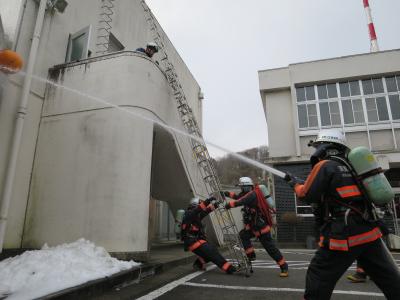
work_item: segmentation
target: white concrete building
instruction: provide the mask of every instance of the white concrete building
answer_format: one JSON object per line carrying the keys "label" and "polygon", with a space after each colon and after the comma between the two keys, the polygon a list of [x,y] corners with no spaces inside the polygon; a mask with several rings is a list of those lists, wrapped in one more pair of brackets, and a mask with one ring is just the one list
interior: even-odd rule
{"label": "white concrete building", "polygon": [[[67,0],[65,11],[47,10],[44,19],[29,100],[7,226],[5,249],[41,247],[45,242],[54,245],[84,237],[115,253],[146,253],[149,249],[149,199],[165,200],[173,212],[184,207],[193,195],[207,196],[201,175],[193,158],[189,138],[165,129],[165,125],[184,130],[165,74],[157,62],[157,54],[151,59],[132,50],[144,46],[152,37],[140,0]],[[1,0],[0,12],[5,32],[13,48],[27,60],[40,0]],[[25,78],[22,73],[9,76],[3,86],[0,102],[0,191],[2,193],[16,114],[21,94],[21,87]],[[163,31],[168,57],[175,67],[188,100],[199,123],[202,118],[201,88]],[[44,82],[47,77],[57,85]]]}
{"label": "white concrete building", "polygon": [[[376,155],[393,187],[400,195],[400,50],[385,51],[293,64],[283,68],[259,71],[259,86],[268,127],[269,148],[270,156],[267,162],[278,168],[304,177],[309,171],[308,159],[314,148],[306,146],[313,139],[321,128],[341,128],[344,132],[350,147],[361,146],[369,147]],[[275,180],[275,191],[280,214],[294,212],[302,225],[297,227],[297,237],[301,240],[309,233],[307,217],[311,216],[309,206],[296,202],[292,191],[280,180]],[[289,226],[282,224],[278,239],[289,240],[294,235]]]}

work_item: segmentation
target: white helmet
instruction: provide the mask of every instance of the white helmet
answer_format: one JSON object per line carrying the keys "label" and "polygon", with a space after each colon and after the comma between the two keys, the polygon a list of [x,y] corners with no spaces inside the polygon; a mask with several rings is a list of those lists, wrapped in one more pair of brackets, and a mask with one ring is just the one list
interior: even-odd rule
{"label": "white helmet", "polygon": [[239,177],[239,182],[238,186],[254,186],[252,179],[248,177],[241,177],[240,179]]}
{"label": "white helmet", "polygon": [[191,199],[189,203],[189,206],[192,207],[197,206],[200,202],[200,198],[196,197],[195,197]]}
{"label": "white helmet", "polygon": [[315,146],[321,143],[332,143],[341,145],[345,147],[349,147],[347,145],[346,139],[342,131],[338,129],[326,129],[320,131],[316,139],[313,143],[312,145]]}
{"label": "white helmet", "polygon": [[152,48],[155,49],[155,50],[157,53],[159,48],[158,45],[154,42],[151,42],[147,43],[146,47]]}

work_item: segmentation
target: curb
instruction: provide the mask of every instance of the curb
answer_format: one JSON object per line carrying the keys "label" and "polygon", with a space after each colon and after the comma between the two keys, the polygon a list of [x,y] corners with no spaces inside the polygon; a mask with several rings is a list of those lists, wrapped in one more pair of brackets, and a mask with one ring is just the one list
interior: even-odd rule
{"label": "curb", "polygon": [[186,264],[194,260],[195,256],[190,256],[171,261],[164,263],[151,263],[145,264],[114,274],[110,276],[89,281],[80,285],[65,289],[36,299],[41,300],[64,300],[71,299],[78,300],[98,296],[112,289],[122,288],[133,284],[137,284],[144,279],[155,275],[177,266],[180,265]]}

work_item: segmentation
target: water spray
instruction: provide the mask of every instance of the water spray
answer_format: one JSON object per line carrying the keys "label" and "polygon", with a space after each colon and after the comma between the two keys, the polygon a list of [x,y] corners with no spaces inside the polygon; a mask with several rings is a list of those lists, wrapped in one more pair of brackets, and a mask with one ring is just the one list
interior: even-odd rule
{"label": "water spray", "polygon": [[[270,166],[264,164],[240,154],[234,152],[230,150],[211,142],[194,135],[192,135],[183,130],[175,128],[165,124],[158,120],[145,116],[133,111],[128,109],[109,102],[102,98],[90,95],[78,90],[62,85],[48,79],[44,78],[35,75],[31,75],[33,79],[40,81],[76,94],[81,96],[101,103],[106,105],[117,109],[132,116],[158,125],[166,129],[170,132],[173,132],[183,136],[185,136],[195,140],[199,142],[203,142],[217,149],[229,154],[238,159],[246,163],[258,168],[269,172],[281,178],[285,178],[285,173]],[[25,76],[24,72],[20,72],[19,75]]]}

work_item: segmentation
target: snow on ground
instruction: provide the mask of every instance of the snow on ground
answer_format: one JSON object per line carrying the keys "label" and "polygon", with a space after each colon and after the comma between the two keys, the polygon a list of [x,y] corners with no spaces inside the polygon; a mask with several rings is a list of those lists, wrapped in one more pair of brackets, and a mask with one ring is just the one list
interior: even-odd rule
{"label": "snow on ground", "polygon": [[22,255],[7,259],[0,262],[0,299],[8,294],[7,300],[33,299],[42,296],[67,288],[79,285],[88,281],[108,276],[123,270],[129,269],[140,264],[133,261],[121,261],[111,257],[104,248],[97,246],[93,243],[84,239],[80,239],[75,242],[54,247],[49,247],[45,244],[41,250],[29,251],[24,252]]}

